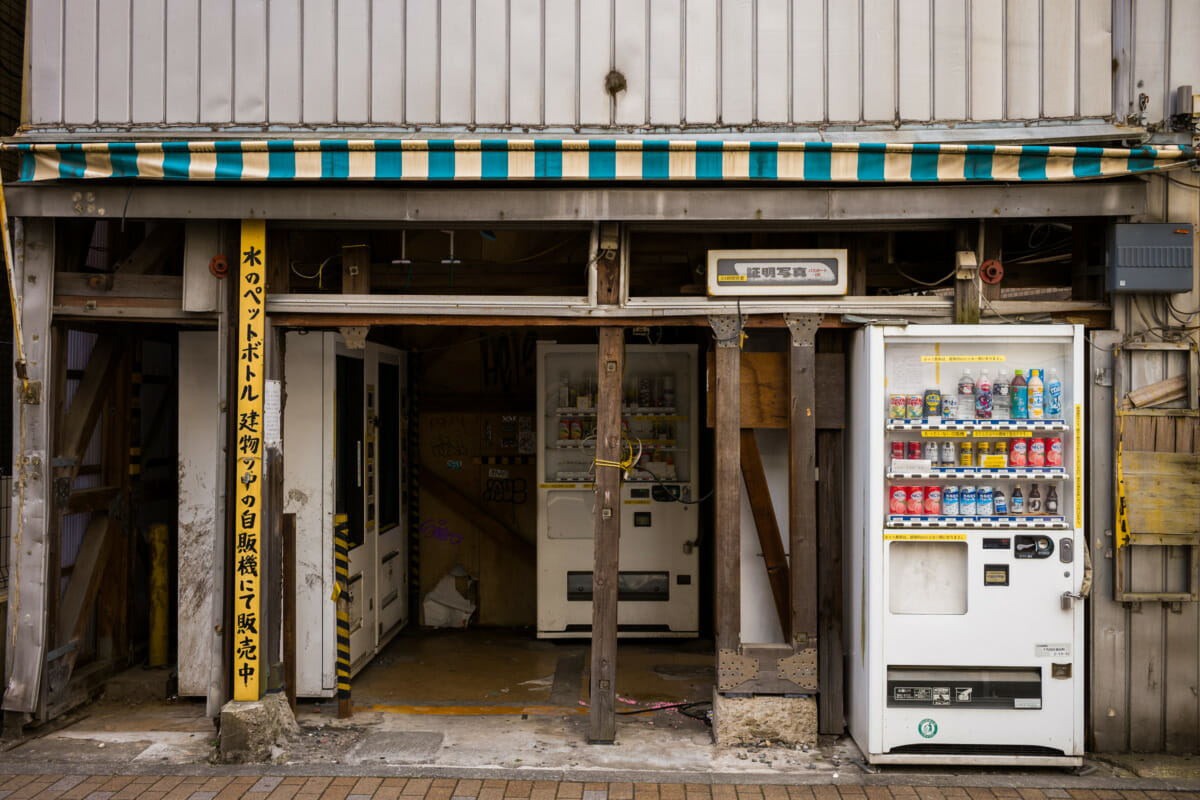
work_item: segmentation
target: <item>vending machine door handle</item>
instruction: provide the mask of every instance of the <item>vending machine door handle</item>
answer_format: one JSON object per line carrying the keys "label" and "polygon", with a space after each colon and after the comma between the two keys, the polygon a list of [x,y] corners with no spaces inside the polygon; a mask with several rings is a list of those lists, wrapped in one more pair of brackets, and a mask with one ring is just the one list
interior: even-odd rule
{"label": "vending machine door handle", "polygon": [[1062,593],[1060,600],[1062,610],[1067,611],[1072,610],[1074,601],[1083,599],[1083,594],[1076,592],[1066,591]]}

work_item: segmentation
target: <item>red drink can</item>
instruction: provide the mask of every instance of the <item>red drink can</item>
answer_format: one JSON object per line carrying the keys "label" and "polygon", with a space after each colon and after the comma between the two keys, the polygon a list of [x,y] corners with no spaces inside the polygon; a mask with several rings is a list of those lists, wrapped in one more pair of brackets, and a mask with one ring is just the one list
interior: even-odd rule
{"label": "red drink can", "polygon": [[919,460],[922,456],[922,449],[920,441],[911,441],[907,443],[907,459],[914,460]]}
{"label": "red drink can", "polygon": [[1024,439],[1017,438],[1012,440],[1009,455],[1009,467],[1023,467],[1027,466],[1028,442]]}
{"label": "red drink can", "polygon": [[893,514],[906,514],[908,509],[908,490],[904,487],[890,487],[890,512]]}
{"label": "red drink can", "polygon": [[893,459],[904,459],[906,451],[905,443],[901,441],[893,441],[891,444],[891,454]]}
{"label": "red drink can", "polygon": [[907,418],[912,419],[921,419],[923,415],[924,405],[924,399],[922,395],[908,395],[906,399],[907,413]]}
{"label": "red drink can", "polygon": [[1030,439],[1028,453],[1028,464],[1032,467],[1041,467],[1046,465],[1046,440],[1039,438]]}
{"label": "red drink can", "polygon": [[1059,437],[1055,437],[1046,439],[1045,460],[1047,466],[1061,467],[1063,463],[1063,440]]}
{"label": "red drink can", "polygon": [[942,490],[940,486],[929,486],[924,488],[924,513],[928,515],[940,515],[942,512]]}
{"label": "red drink can", "polygon": [[921,515],[925,513],[924,508],[924,491],[923,487],[909,487],[907,491],[908,495],[907,502],[907,514]]}

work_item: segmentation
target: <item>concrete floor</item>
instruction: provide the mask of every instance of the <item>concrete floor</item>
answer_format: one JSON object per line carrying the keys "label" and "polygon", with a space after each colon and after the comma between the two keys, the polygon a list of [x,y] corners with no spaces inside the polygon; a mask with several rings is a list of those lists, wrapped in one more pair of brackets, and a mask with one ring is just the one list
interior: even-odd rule
{"label": "concrete floor", "polygon": [[[1074,787],[1110,785],[1141,777],[1199,786],[1196,758],[1144,757],[1089,760],[1094,771],[1085,778],[1057,770],[890,768],[880,774],[862,767],[860,754],[848,737],[825,737],[820,747],[803,750],[768,744],[752,748],[715,746],[702,715],[707,706],[669,707],[681,703],[704,703],[711,698],[713,679],[712,643],[703,640],[621,641],[618,657],[618,731],[615,745],[587,744],[587,646],[574,641],[539,641],[528,631],[478,629],[461,631],[406,631],[353,680],[353,718],[337,720],[335,700],[301,702],[297,713],[302,735],[277,749],[274,768],[326,774],[388,774],[589,780],[639,780],[738,781],[803,783],[916,780],[934,785],[985,785],[1023,780]],[[217,735],[201,701],[130,698],[126,691],[140,676],[127,675],[121,700],[99,700],[0,754],[0,766],[65,764],[118,766],[126,770],[151,772],[183,766],[208,768]]]}

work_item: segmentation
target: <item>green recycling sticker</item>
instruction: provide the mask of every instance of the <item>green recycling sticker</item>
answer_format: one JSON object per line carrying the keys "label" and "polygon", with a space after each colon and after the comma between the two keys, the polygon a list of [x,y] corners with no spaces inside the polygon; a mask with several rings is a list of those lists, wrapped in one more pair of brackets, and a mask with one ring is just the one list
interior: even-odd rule
{"label": "green recycling sticker", "polygon": [[938,726],[935,720],[928,718],[924,718],[918,725],[918,733],[924,738],[929,739],[935,736],[938,730]]}

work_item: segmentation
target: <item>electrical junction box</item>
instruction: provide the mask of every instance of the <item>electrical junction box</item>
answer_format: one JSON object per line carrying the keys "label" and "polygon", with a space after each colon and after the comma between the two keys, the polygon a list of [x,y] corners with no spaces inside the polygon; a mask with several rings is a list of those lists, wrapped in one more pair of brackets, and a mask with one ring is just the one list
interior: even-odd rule
{"label": "electrical junction box", "polygon": [[1106,281],[1108,292],[1177,293],[1191,291],[1193,284],[1193,226],[1189,223],[1116,223],[1111,226],[1108,234]]}

